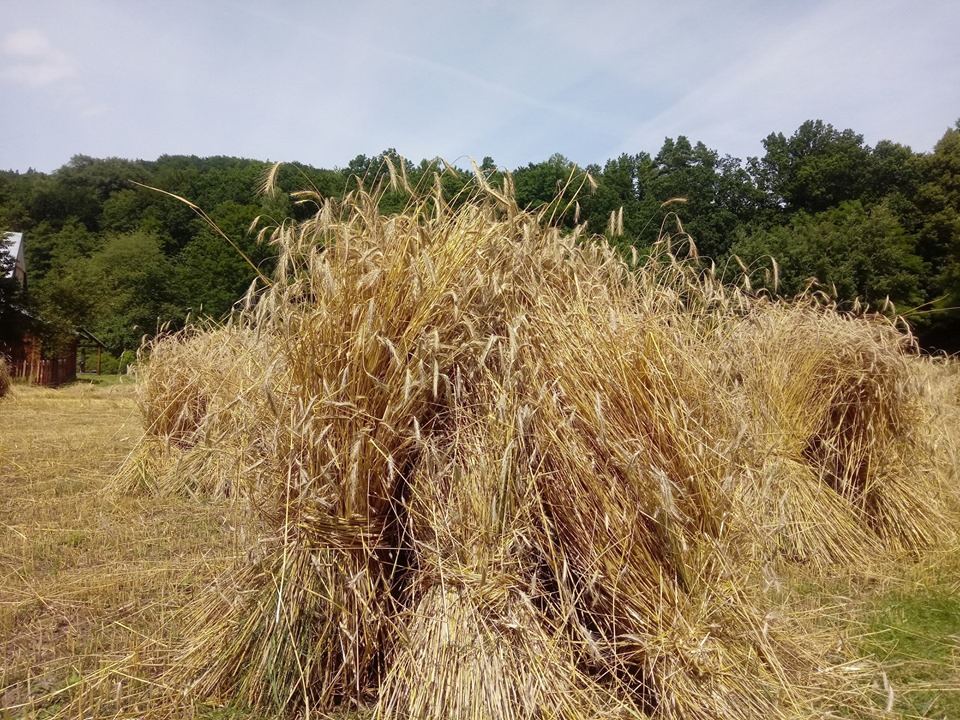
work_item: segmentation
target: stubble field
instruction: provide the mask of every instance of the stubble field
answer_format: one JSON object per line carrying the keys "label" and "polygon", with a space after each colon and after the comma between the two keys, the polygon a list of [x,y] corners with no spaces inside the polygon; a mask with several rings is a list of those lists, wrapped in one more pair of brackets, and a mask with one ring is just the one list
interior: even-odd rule
{"label": "stubble field", "polygon": [[[222,569],[233,551],[230,529],[215,506],[183,499],[136,498],[104,491],[141,430],[131,383],[100,387],[90,383],[54,390],[16,385],[12,395],[0,401],[0,696],[1,717],[44,716],[61,711],[68,717],[95,715],[106,700],[105,685],[111,686],[115,697],[133,696],[153,673],[150,666],[177,637],[176,611],[205,580]],[[124,712],[135,716],[137,708],[130,705]]]}

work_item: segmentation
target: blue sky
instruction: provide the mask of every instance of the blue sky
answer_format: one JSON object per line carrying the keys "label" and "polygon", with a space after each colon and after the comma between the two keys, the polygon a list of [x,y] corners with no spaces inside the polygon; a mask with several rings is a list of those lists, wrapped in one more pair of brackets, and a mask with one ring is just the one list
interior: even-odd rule
{"label": "blue sky", "polygon": [[344,166],[356,154],[373,155],[391,146],[413,161],[440,156],[456,164],[488,155],[509,169],[561,153],[582,165],[600,163],[623,152],[657,152],[665,137],[684,135],[737,158],[762,154],[761,140],[772,131],[790,134],[807,118],[862,132],[869,144],[887,138],[926,152],[960,116],[960,2],[945,0],[658,2],[447,0],[372,1],[242,0],[7,0],[0,13],[0,169],[53,171],[76,154],[152,159],[162,154],[230,155],[268,160],[296,160],[322,167]]}

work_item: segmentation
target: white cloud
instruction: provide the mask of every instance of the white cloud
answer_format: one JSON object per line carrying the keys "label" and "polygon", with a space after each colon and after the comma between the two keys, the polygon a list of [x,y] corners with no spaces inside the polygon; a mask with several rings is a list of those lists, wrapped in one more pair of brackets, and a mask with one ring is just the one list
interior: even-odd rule
{"label": "white cloud", "polygon": [[76,63],[71,56],[56,48],[45,35],[34,29],[22,29],[7,34],[0,43],[0,49],[5,57],[5,66],[0,72],[0,77],[34,87],[46,87],[74,77],[78,74]]}
{"label": "white cloud", "polygon": [[51,98],[58,111],[65,111],[85,121],[104,115],[107,109],[105,105],[92,99],[81,76],[80,64],[73,55],[56,46],[45,33],[28,27],[8,33],[0,39],[0,78],[43,93]]}

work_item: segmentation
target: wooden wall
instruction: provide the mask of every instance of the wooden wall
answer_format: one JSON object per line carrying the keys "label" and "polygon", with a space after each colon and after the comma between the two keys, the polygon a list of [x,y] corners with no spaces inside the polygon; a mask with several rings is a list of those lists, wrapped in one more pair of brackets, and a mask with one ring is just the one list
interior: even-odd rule
{"label": "wooden wall", "polygon": [[39,339],[31,335],[26,335],[21,343],[10,348],[11,372],[14,378],[45,386],[56,386],[76,381],[76,370],[77,354],[75,342],[55,358],[44,358]]}

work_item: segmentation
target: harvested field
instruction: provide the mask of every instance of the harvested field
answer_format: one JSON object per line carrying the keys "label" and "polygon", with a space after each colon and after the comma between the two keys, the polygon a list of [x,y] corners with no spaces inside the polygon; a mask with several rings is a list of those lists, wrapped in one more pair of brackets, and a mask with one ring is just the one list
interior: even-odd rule
{"label": "harvested field", "polygon": [[[149,680],[177,637],[176,611],[194,595],[198,584],[224,570],[234,547],[221,510],[184,500],[112,496],[104,491],[142,430],[130,385],[103,387],[76,385],[56,390],[19,385],[0,405],[0,654],[0,717],[34,717],[31,713],[63,711],[66,716],[109,714],[116,696],[124,697],[124,711],[136,715],[134,697],[145,686],[129,677],[132,671]],[[114,697],[104,697],[100,682],[107,672]],[[98,692],[89,694],[87,683],[92,678]]]}
{"label": "harvested field", "polygon": [[[156,340],[137,395],[144,431],[121,435],[133,449],[104,497],[89,497],[123,514],[147,507],[165,518],[184,563],[163,566],[132,603],[163,620],[138,632],[135,651],[118,651],[126,637],[85,653],[101,663],[60,681],[66,714],[94,705],[103,717],[136,707],[160,716],[201,714],[211,706],[269,716],[371,715],[377,718],[804,718],[837,711],[869,718],[897,700],[882,664],[859,655],[858,601],[839,597],[850,587],[866,595],[885,589],[898,570],[956,549],[956,374],[951,365],[919,358],[909,338],[883,317],[847,314],[809,298],[786,304],[720,284],[693,260],[673,257],[669,237],[643,266],[629,266],[602,242],[559,230],[491,187],[451,207],[438,195],[426,195],[397,217],[380,217],[375,197],[362,192],[338,202],[319,198],[314,219],[276,229],[271,238],[280,258],[278,273],[227,326],[197,328]],[[135,569],[139,543],[132,534],[123,548]],[[110,627],[134,627],[119,614]]]}

